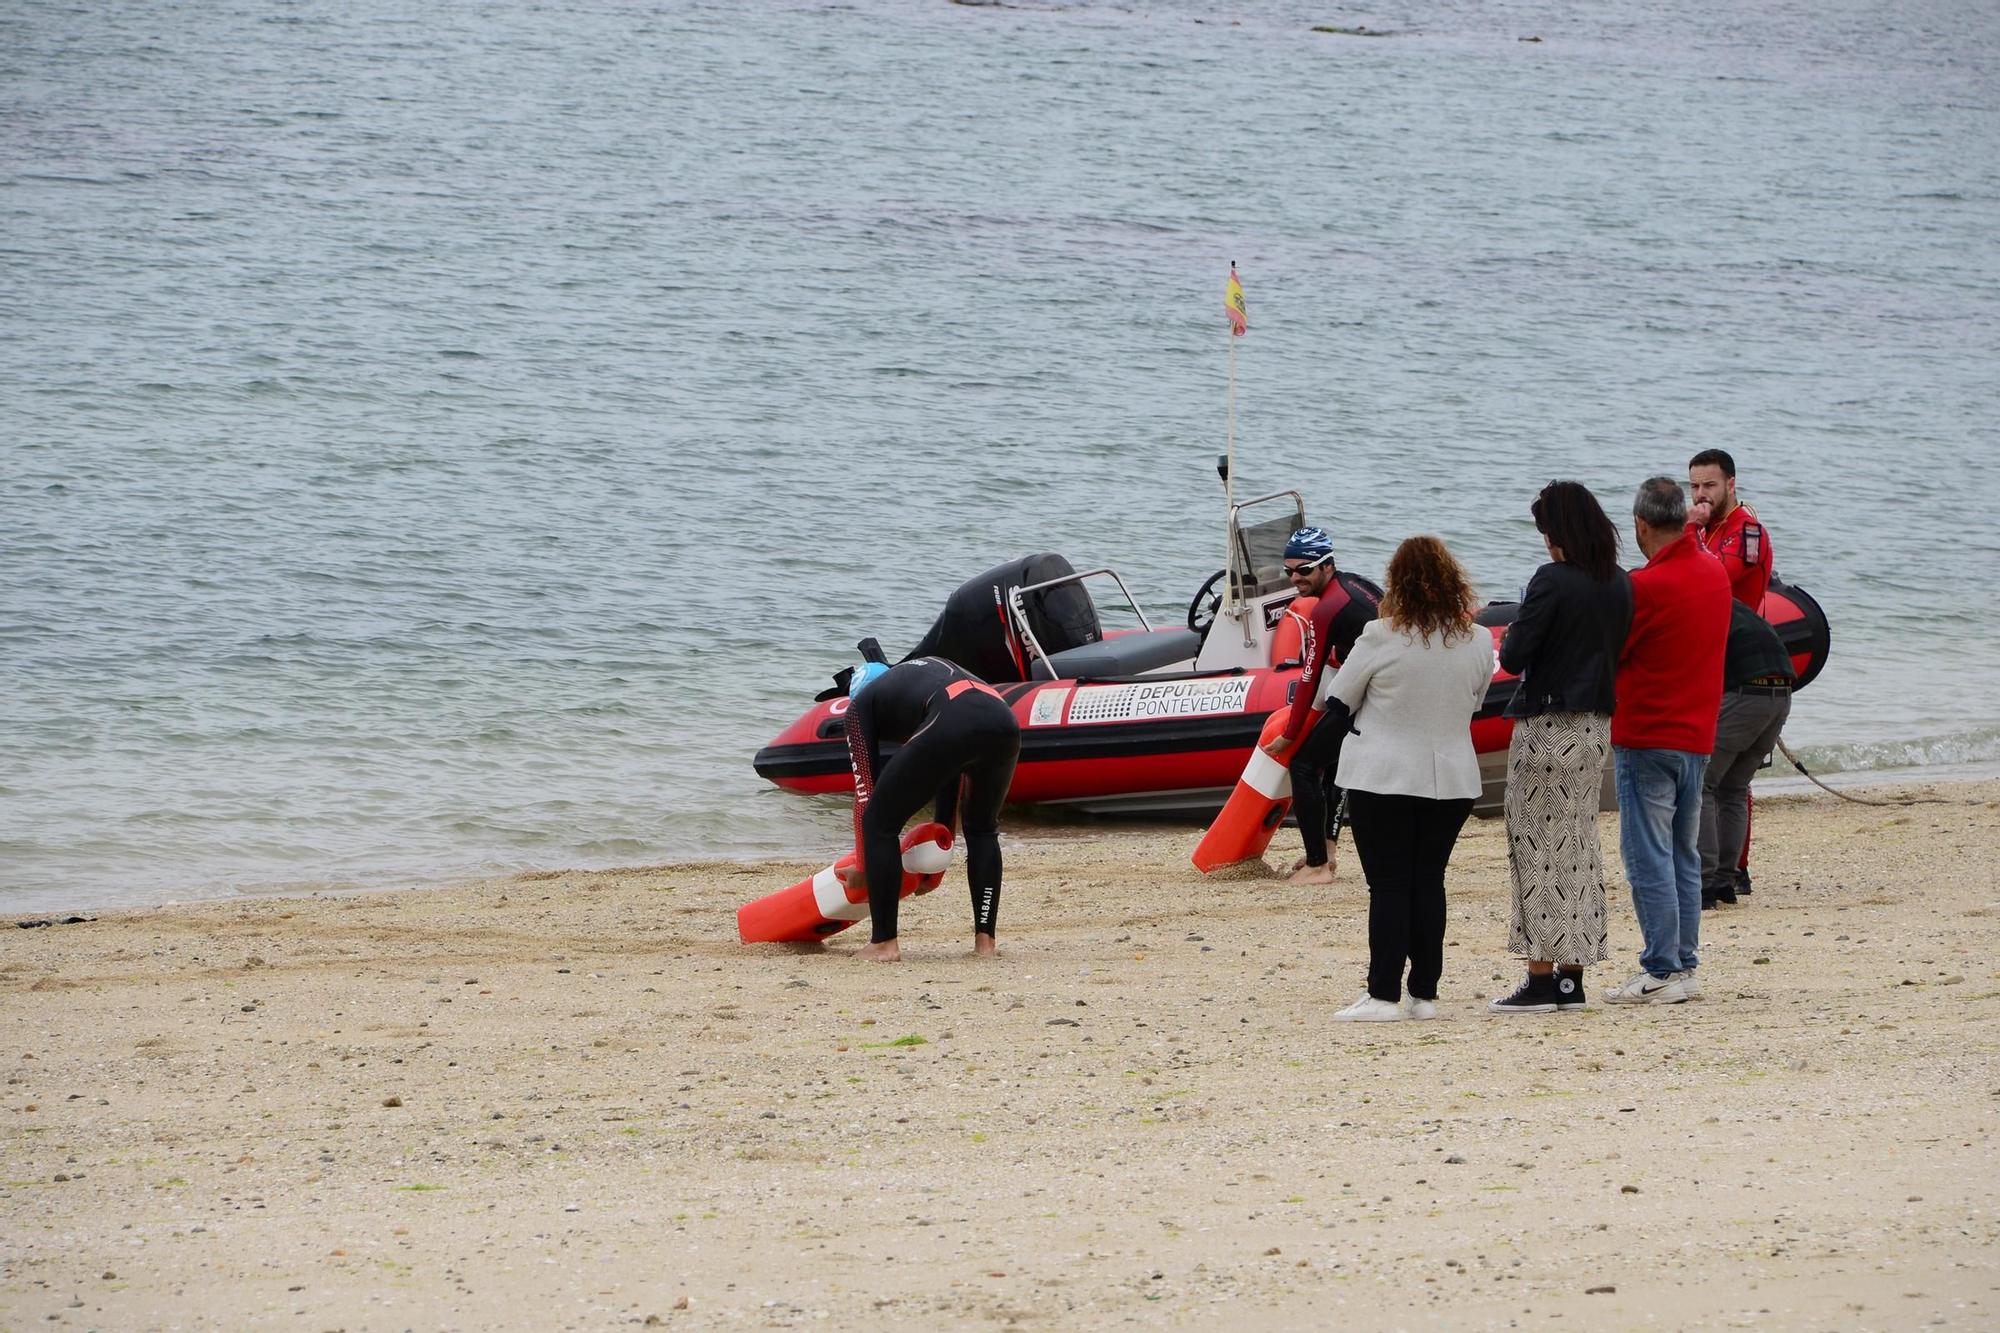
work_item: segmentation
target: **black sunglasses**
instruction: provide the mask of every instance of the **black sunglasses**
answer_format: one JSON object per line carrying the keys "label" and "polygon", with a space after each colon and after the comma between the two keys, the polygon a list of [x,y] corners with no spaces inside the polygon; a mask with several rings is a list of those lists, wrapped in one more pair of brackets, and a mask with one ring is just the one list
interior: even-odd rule
{"label": "black sunglasses", "polygon": [[1296,578],[1310,574],[1315,569],[1319,567],[1319,561],[1309,564],[1293,566],[1287,565],[1283,567],[1284,573],[1288,578]]}

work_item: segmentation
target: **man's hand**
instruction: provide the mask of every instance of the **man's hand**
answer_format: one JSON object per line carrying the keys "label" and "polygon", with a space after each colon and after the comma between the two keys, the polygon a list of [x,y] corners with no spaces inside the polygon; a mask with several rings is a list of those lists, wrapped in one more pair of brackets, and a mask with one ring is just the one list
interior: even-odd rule
{"label": "man's hand", "polygon": [[1280,735],[1267,742],[1261,743],[1260,749],[1272,758],[1282,760],[1283,756],[1293,747],[1295,741]]}
{"label": "man's hand", "polygon": [[1704,528],[1709,525],[1712,503],[1706,500],[1697,500],[1689,505],[1688,514],[1691,521]]}

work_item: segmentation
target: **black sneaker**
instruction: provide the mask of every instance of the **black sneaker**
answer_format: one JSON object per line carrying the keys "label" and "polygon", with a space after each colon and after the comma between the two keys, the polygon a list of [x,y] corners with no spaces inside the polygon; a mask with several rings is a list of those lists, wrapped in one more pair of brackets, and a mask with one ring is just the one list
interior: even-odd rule
{"label": "black sneaker", "polygon": [[1570,1010],[1581,1009],[1587,1006],[1582,973],[1559,971],[1556,976],[1556,986],[1555,1003],[1558,1010]]}
{"label": "black sneaker", "polygon": [[1747,868],[1741,868],[1736,871],[1735,893],[1746,896],[1752,893],[1751,877]]}
{"label": "black sneaker", "polygon": [[1556,1011],[1557,1005],[1555,979],[1552,975],[1531,973],[1511,995],[1491,1000],[1487,1006],[1488,1012],[1500,1014],[1543,1013]]}

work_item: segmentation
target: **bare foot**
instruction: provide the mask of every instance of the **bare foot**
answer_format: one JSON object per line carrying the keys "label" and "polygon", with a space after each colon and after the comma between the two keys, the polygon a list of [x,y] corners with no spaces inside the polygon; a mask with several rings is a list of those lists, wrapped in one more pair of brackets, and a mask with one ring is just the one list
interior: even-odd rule
{"label": "bare foot", "polygon": [[1288,877],[1296,874],[1302,869],[1306,867],[1307,863],[1305,856],[1299,856],[1292,864],[1285,873]]}
{"label": "bare foot", "polygon": [[1335,873],[1331,861],[1318,866],[1307,865],[1302,862],[1287,878],[1288,884],[1301,885],[1316,885],[1331,884],[1335,882]]}
{"label": "bare foot", "polygon": [[857,959],[873,962],[901,962],[901,957],[899,941],[892,939],[887,941],[872,942],[861,949],[854,955]]}
{"label": "bare foot", "polygon": [[979,932],[975,937],[973,951],[976,956],[985,957],[997,957],[997,944],[993,935]]}

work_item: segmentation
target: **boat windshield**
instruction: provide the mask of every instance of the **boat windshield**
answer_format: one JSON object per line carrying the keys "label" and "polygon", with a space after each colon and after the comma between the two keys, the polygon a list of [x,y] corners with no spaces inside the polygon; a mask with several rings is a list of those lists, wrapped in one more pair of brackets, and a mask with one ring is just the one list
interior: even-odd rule
{"label": "boat windshield", "polygon": [[1255,523],[1238,522],[1232,572],[1238,598],[1253,598],[1289,589],[1290,585],[1283,572],[1283,552],[1290,535],[1301,523],[1299,513],[1289,510]]}

